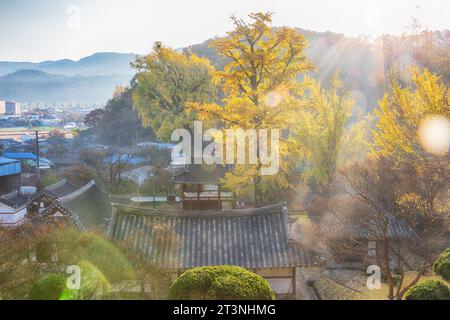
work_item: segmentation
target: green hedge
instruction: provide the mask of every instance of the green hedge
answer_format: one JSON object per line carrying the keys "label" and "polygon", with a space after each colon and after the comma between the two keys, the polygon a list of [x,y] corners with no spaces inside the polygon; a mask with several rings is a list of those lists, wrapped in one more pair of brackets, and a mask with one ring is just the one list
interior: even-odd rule
{"label": "green hedge", "polygon": [[172,285],[169,291],[168,299],[175,300],[206,299],[207,300],[273,300],[275,296],[267,281],[261,277],[245,269],[234,266],[212,266],[208,267],[199,267],[188,270],[179,276]]}
{"label": "green hedge", "polygon": [[415,285],[406,292],[406,300],[450,300],[450,290],[443,282],[434,280],[427,280]]}
{"label": "green hedge", "polygon": [[59,300],[66,287],[66,278],[59,274],[48,274],[39,280],[34,284],[30,290],[29,295],[29,299],[34,300]]}
{"label": "green hedge", "polygon": [[433,265],[433,270],[436,274],[441,276],[444,280],[450,281],[450,247],[449,247],[442,253],[439,256]]}

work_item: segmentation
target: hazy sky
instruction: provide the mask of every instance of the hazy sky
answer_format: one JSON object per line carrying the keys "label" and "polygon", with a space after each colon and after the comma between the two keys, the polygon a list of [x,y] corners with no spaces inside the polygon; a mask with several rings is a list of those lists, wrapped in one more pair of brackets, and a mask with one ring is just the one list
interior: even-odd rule
{"label": "hazy sky", "polygon": [[37,61],[67,58],[76,60],[91,53],[109,51],[143,53],[148,52],[154,41],[161,41],[175,48],[202,42],[211,37],[223,35],[232,28],[229,17],[232,13],[242,17],[254,11],[273,11],[275,26],[294,26],[317,31],[333,31],[352,36],[365,35],[374,36],[384,33],[399,34],[405,31],[411,16],[417,16],[425,26],[433,30],[450,29],[450,0],[255,0],[78,0],[0,0],[0,60],[19,61]]}

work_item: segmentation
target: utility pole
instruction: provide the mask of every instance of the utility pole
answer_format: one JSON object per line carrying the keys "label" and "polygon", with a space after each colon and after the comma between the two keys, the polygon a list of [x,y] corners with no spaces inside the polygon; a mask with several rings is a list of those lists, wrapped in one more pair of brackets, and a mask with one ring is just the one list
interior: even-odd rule
{"label": "utility pole", "polygon": [[153,209],[155,209],[155,204],[156,206],[155,199],[155,180],[154,169],[153,171],[152,183],[153,195]]}
{"label": "utility pole", "polygon": [[152,202],[153,208],[154,210],[156,206],[155,197],[155,169],[153,166],[151,173],[152,174],[147,173],[147,177],[149,177],[150,176],[152,180]]}
{"label": "utility pole", "polygon": [[35,132],[36,136],[36,176],[39,181],[40,179],[40,166],[39,149],[39,142],[38,131]]}

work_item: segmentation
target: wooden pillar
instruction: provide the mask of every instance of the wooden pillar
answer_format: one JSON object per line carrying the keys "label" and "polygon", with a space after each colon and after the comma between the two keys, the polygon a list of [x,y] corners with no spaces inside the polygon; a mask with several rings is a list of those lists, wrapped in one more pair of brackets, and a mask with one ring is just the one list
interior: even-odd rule
{"label": "wooden pillar", "polygon": [[200,209],[200,199],[201,185],[199,184],[197,184],[197,209]]}
{"label": "wooden pillar", "polygon": [[186,209],[185,195],[186,189],[186,184],[182,183],[184,184],[181,184],[181,199],[182,209]]}
{"label": "wooden pillar", "polygon": [[218,187],[218,196],[219,206],[219,210],[222,210],[222,206],[221,195],[221,185],[219,182]]}
{"label": "wooden pillar", "polygon": [[294,298],[296,295],[296,267],[293,267],[292,270],[292,287]]}

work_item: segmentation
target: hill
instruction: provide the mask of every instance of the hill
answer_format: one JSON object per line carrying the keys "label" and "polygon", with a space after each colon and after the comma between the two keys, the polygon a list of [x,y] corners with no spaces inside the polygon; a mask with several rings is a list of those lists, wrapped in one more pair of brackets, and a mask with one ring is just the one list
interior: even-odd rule
{"label": "hill", "polygon": [[67,59],[52,61],[45,61],[37,63],[27,62],[16,62],[0,61],[0,76],[15,72],[21,70],[36,70],[48,73],[58,74],[68,76],[73,76],[80,75],[84,76],[101,75],[118,74],[132,76],[133,71],[129,64],[135,59],[135,54],[129,53],[130,54],[107,52],[101,52],[83,58],[77,61]]}
{"label": "hill", "polygon": [[[450,38],[450,31],[425,31],[412,37],[408,36],[386,36],[370,43],[364,39],[354,38],[331,32],[318,32],[297,28],[295,29],[308,39],[307,57],[317,66],[317,70],[310,75],[325,84],[335,72],[338,72],[345,85],[352,93],[360,110],[364,112],[371,111],[377,106],[377,102],[385,88],[385,81],[394,67],[405,76],[410,65],[426,67],[432,71],[440,73],[446,82],[450,81],[450,67],[448,49],[448,42]],[[54,61],[46,61],[38,63],[0,61],[0,100],[7,99],[29,102],[78,102],[82,103],[97,102],[107,102],[117,84],[127,85],[133,76],[134,72],[130,65],[137,55],[129,53],[100,52],[76,61],[66,59]],[[227,62],[217,55],[214,49],[209,47],[212,38],[202,43],[179,49],[192,52],[209,59],[216,68],[221,69]],[[414,58],[411,54],[411,46],[414,42]]]}
{"label": "hill", "polygon": [[117,84],[121,84],[125,85],[129,83],[131,76],[125,75],[102,75],[80,76],[70,76],[51,74],[45,72],[34,70],[20,70],[0,77],[0,99],[9,100],[14,100],[24,102],[76,102],[81,103],[104,102],[110,98]]}

